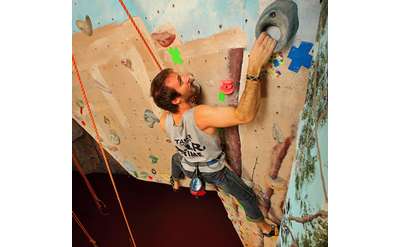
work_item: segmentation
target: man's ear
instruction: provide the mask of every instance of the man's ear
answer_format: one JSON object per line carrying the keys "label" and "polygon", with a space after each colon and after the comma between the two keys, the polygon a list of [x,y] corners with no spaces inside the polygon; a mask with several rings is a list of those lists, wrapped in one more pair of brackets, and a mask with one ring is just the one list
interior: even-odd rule
{"label": "man's ear", "polygon": [[173,104],[178,105],[180,104],[182,99],[180,98],[182,97],[176,97],[175,99],[171,101]]}

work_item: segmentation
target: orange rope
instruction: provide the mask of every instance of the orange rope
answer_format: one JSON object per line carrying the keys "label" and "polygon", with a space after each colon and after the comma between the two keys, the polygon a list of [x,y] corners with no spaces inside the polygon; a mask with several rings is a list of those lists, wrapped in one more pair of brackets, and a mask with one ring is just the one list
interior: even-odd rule
{"label": "orange rope", "polygon": [[72,211],[72,214],[74,219],[89,240],[91,244],[92,243],[95,246],[97,246],[96,242],[90,235],[86,229],[80,221],[76,214]]}
{"label": "orange rope", "polygon": [[139,34],[150,54],[160,70],[162,69],[154,54],[144,38],[144,37],[136,24],[133,19],[130,13],[122,0],[118,0],[122,7],[125,11],[129,18],[132,24],[136,30]]}
{"label": "orange rope", "polygon": [[126,215],[115,183],[113,177],[110,166],[107,159],[104,149],[100,141],[100,136],[98,132],[92,112],[89,103],[84,86],[80,77],[79,71],[77,66],[76,63],[74,54],[72,54],[72,60],[76,75],[79,82],[81,91],[82,93],[83,99],[88,110],[91,122],[96,135],[97,144],[99,145],[102,155],[106,165],[107,170],[117,198],[120,207],[128,230],[131,242],[132,243],[134,247],[136,247],[136,246]]}

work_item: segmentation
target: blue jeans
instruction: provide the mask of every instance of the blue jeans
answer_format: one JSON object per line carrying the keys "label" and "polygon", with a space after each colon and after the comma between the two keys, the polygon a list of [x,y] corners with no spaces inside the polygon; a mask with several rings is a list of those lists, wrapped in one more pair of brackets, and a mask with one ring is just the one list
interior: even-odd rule
{"label": "blue jeans", "polygon": [[[256,196],[250,187],[247,186],[236,174],[226,167],[223,168],[223,169],[217,172],[207,173],[200,173],[206,183],[214,184],[215,185],[226,193],[234,196],[243,207],[246,214],[246,218],[250,221],[255,222],[260,222],[264,220],[263,215],[259,208]],[[185,176],[191,178],[193,177],[193,172],[188,171],[184,169],[181,164],[182,157],[179,153],[175,153],[172,157],[171,168],[171,173],[172,178],[176,181],[185,178]]]}

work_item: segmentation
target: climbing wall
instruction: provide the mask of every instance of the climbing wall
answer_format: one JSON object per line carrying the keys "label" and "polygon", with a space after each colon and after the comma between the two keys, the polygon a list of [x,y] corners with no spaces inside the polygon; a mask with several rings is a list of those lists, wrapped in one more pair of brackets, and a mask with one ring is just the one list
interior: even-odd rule
{"label": "climbing wall", "polygon": [[307,86],[306,100],[301,115],[297,140],[295,157],[288,186],[288,190],[283,209],[284,216],[281,223],[282,229],[280,236],[280,242],[281,246],[328,246],[328,240],[328,132],[328,19],[328,6],[327,1],[322,1],[321,12],[316,43],[315,53],[313,57],[313,67],[310,68]]}
{"label": "climbing wall", "polygon": [[[85,102],[77,75],[79,73],[103,146],[131,175],[139,179],[152,182],[169,183],[171,155],[175,152],[172,143],[159,128],[158,121],[161,112],[154,104],[150,96],[150,82],[161,68],[171,67],[181,72],[192,72],[201,84],[205,103],[213,105],[236,105],[244,87],[249,51],[255,38],[255,26],[263,10],[275,1],[247,1],[243,0],[229,1],[160,1],[150,4],[145,0],[127,1],[74,0],[73,5],[73,51],[78,71],[72,70],[73,103],[73,117],[91,136],[96,137]],[[231,169],[241,176],[246,183],[253,188],[259,199],[260,207],[269,222],[279,222],[282,217],[282,207],[286,192],[295,150],[294,145],[300,113],[305,99],[307,76],[311,63],[320,9],[318,0],[304,2],[297,1],[299,26],[295,36],[284,49],[276,53],[269,63],[267,81],[262,87],[262,103],[255,121],[251,124],[219,130],[225,143]],[[237,232],[245,246],[275,246],[277,238],[262,238],[256,225],[246,221],[243,209],[234,198],[219,191],[219,195]],[[186,178],[182,185],[187,186],[189,182]],[[207,189],[214,190],[213,186],[208,185]]]}

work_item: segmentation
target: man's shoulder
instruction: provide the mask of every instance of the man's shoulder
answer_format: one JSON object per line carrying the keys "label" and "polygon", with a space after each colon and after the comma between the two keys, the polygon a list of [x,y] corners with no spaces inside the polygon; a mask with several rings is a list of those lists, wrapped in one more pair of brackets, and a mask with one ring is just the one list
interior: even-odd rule
{"label": "man's shoulder", "polygon": [[160,117],[160,121],[165,121],[165,119],[168,113],[167,111],[163,111]]}
{"label": "man's shoulder", "polygon": [[195,121],[198,126],[201,130],[203,127],[203,123],[205,119],[207,119],[209,114],[208,114],[212,108],[214,108],[213,106],[204,104],[201,104],[194,107],[193,108],[193,113]]}
{"label": "man's shoulder", "polygon": [[213,108],[213,106],[205,104],[199,104],[201,105],[197,105],[193,107],[193,111],[196,113],[209,110],[209,109]]}
{"label": "man's shoulder", "polygon": [[166,116],[167,118],[169,112],[167,111],[163,111],[160,117],[160,125],[161,129],[165,131],[165,124]]}
{"label": "man's shoulder", "polygon": [[170,112],[166,111],[163,111],[160,118],[165,118],[168,114]]}

